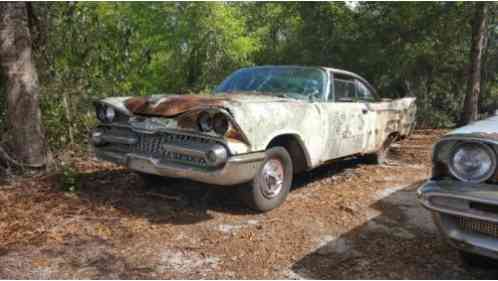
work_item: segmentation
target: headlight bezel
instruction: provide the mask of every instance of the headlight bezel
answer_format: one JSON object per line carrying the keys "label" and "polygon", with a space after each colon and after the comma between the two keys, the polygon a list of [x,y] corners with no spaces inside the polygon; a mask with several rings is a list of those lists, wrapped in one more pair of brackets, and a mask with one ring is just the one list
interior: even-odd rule
{"label": "headlight bezel", "polygon": [[108,123],[108,121],[106,117],[106,110],[107,106],[103,104],[96,104],[96,108],[95,106],[96,112],[96,116],[99,121],[103,123]]}
{"label": "headlight bezel", "polygon": [[[475,141],[465,141],[454,144],[450,150],[448,155],[447,162],[448,170],[451,176],[463,182],[474,183],[480,183],[485,182],[492,178],[496,174],[497,164],[497,158],[495,150],[487,144]],[[490,160],[490,165],[488,170],[480,176],[465,176],[461,174],[456,168],[454,162],[456,153],[460,151],[464,146],[474,146],[478,149],[482,149],[486,153]]]}
{"label": "headlight bezel", "polygon": [[109,124],[109,123],[118,122],[128,122],[130,115],[122,112],[122,111],[115,107],[104,103],[97,103],[99,102],[95,103],[96,118],[102,123]]}
{"label": "headlight bezel", "polygon": [[215,114],[214,114],[212,118],[212,127],[213,131],[219,135],[225,135],[227,131],[228,131],[230,127],[230,123],[227,117],[223,113],[219,112]]}
{"label": "headlight bezel", "polygon": [[207,111],[202,111],[197,115],[197,119],[196,121],[198,129],[202,132],[208,132],[213,130],[213,120],[211,114]]}
{"label": "headlight bezel", "polygon": [[201,132],[206,133],[213,133],[219,136],[225,136],[232,127],[232,122],[229,116],[225,113],[221,111],[209,110],[205,110],[198,113],[195,120],[197,129]]}

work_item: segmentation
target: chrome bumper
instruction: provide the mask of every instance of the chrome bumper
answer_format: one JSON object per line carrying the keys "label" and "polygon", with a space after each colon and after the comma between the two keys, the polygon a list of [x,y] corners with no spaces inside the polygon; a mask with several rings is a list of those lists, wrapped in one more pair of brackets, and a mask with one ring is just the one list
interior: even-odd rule
{"label": "chrome bumper", "polygon": [[206,183],[220,185],[234,185],[247,182],[253,179],[258,171],[265,157],[265,152],[259,152],[244,154],[231,155],[224,141],[212,137],[172,130],[163,130],[149,131],[137,130],[128,126],[113,126],[109,125],[97,127],[92,133],[91,140],[94,145],[97,158],[126,166],[131,170],[151,174],[170,177],[184,178]]}
{"label": "chrome bumper", "polygon": [[446,242],[452,246],[461,250],[496,259],[498,259],[498,211],[493,211],[498,209],[498,186],[486,184],[473,184],[456,181],[447,180],[445,181],[429,181],[424,184],[418,189],[417,194],[418,199],[421,205],[432,212],[435,224]]}
{"label": "chrome bumper", "polygon": [[247,182],[253,179],[258,171],[265,156],[264,152],[233,156],[229,158],[227,162],[222,167],[214,169],[209,169],[199,168],[181,164],[171,163],[160,163],[160,160],[145,156],[130,153],[126,154],[118,153],[104,150],[97,147],[95,151],[97,158],[103,160],[126,166],[131,170],[144,173],[177,178],[184,178],[206,183],[226,186],[239,184]]}

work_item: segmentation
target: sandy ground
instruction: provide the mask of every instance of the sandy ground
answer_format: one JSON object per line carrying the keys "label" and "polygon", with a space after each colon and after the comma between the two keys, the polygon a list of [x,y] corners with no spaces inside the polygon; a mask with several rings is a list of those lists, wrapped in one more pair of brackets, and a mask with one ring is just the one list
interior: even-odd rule
{"label": "sandy ground", "polygon": [[78,168],[80,188],[75,194],[61,191],[58,174],[0,185],[0,279],[64,279],[68,278],[101,279],[170,279],[202,279],[206,278],[243,279],[355,279],[359,278],[406,279],[469,279],[498,278],[498,271],[464,267],[460,261],[457,252],[444,244],[438,237],[429,213],[416,204],[415,189],[429,176],[431,144],[444,132],[438,131],[417,131],[414,135],[394,146],[388,165],[368,165],[361,159],[350,159],[332,163],[297,177],[288,199],[282,207],[265,214],[254,213],[239,202],[233,188],[222,188],[178,180],[167,182],[160,186],[146,188],[138,176],[119,167],[89,159],[78,159],[74,165]]}

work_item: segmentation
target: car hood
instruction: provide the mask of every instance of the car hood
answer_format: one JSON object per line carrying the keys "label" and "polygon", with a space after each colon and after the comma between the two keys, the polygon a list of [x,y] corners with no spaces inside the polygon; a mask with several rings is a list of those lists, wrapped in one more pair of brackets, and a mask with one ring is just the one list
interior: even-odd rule
{"label": "car hood", "polygon": [[494,116],[484,120],[474,122],[466,126],[459,128],[448,133],[447,136],[449,137],[457,135],[463,135],[476,137],[498,141],[498,116]]}
{"label": "car hood", "polygon": [[[282,134],[309,135],[318,134],[322,128],[321,117],[322,112],[316,103],[290,98],[284,98],[260,94],[231,93],[211,96],[201,95],[167,95],[143,97],[112,97],[101,100],[99,102],[113,107],[127,115],[138,115],[154,117],[174,118],[186,123],[193,122],[195,116],[201,110],[214,108],[222,110],[229,114],[235,127],[243,140],[254,151],[264,150],[270,141],[275,137]],[[173,126],[178,126],[177,122],[168,122]]]}
{"label": "car hood", "polygon": [[212,107],[217,107],[228,108],[239,105],[242,103],[261,103],[298,101],[294,99],[283,98],[259,94],[228,94],[215,96],[201,95],[160,95],[141,97],[131,97],[124,100],[124,105],[128,111],[134,114],[167,117],[171,117],[189,111]]}

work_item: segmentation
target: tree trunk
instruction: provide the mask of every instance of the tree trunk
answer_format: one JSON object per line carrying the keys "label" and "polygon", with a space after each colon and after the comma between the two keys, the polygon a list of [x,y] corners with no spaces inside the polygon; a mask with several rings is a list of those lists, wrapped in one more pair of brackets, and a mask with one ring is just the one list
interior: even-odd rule
{"label": "tree trunk", "polygon": [[470,78],[468,82],[468,88],[464,103],[463,114],[461,120],[462,126],[478,119],[478,104],[481,87],[481,73],[482,57],[485,47],[487,32],[487,18],[488,8],[487,3],[483,2],[474,3],[475,7],[475,14],[473,19],[472,28],[471,64]]}
{"label": "tree trunk", "polygon": [[2,143],[7,144],[2,150],[3,159],[21,168],[39,168],[45,166],[47,161],[47,151],[44,131],[42,126],[41,113],[39,102],[39,81],[32,54],[32,41],[28,23],[27,3],[23,2],[0,3],[0,58],[1,70],[6,79],[7,109],[7,130],[2,136]]}

